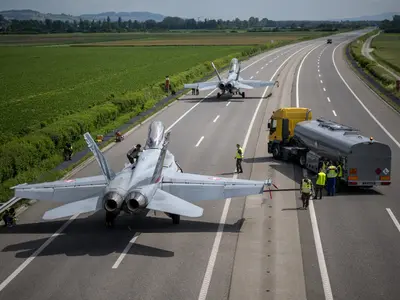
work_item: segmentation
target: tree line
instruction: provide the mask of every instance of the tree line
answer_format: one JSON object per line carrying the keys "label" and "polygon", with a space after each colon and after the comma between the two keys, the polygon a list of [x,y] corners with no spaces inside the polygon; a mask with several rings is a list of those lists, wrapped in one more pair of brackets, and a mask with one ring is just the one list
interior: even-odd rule
{"label": "tree line", "polygon": [[43,21],[35,20],[8,20],[0,15],[0,32],[4,34],[10,33],[15,34],[63,33],[68,33],[81,32],[85,33],[106,32],[124,32],[147,31],[189,30],[237,30],[260,31],[279,31],[283,29],[297,30],[302,31],[308,30],[331,31],[336,31],[342,29],[356,29],[368,26],[376,25],[376,22],[363,21],[359,22],[297,21],[275,21],[264,18],[260,19],[253,16],[247,20],[241,20],[237,18],[233,20],[211,19],[205,19],[204,21],[192,19],[184,19],[177,17],[166,17],[163,21],[159,22],[152,20],[141,22],[134,20],[123,21],[120,17],[117,22],[112,22],[108,16],[104,21],[86,20],[64,21],[47,19]]}
{"label": "tree line", "polygon": [[394,14],[392,22],[386,19],[380,24],[380,29],[384,30],[385,33],[400,33],[400,15],[395,15]]}

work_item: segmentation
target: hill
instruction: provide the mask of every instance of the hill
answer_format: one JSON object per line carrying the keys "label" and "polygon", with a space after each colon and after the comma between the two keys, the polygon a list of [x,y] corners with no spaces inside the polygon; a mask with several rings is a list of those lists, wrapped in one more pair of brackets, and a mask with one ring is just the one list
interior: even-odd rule
{"label": "hill", "polygon": [[330,21],[382,21],[386,19],[391,20],[392,20],[394,15],[399,15],[400,13],[398,12],[386,12],[388,13],[383,13],[375,15],[364,16],[349,18],[334,19]]}
{"label": "hill", "polygon": [[79,19],[88,20],[104,20],[109,16],[112,21],[117,21],[120,16],[123,21],[133,20],[142,21],[150,20],[154,20],[158,22],[162,21],[165,17],[162,15],[149,12],[106,12],[98,14],[86,14],[79,16],[75,16],[64,14],[50,14],[42,13],[37,11],[26,9],[28,10],[16,10],[0,11],[0,15],[3,15],[5,19],[28,20],[40,20],[44,21],[46,19],[66,21],[68,20],[71,21],[75,20],[79,21]]}

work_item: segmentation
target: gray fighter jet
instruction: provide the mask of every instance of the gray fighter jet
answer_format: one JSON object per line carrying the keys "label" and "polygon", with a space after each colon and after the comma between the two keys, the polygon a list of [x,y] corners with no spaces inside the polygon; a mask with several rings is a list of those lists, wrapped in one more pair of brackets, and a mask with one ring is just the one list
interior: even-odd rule
{"label": "gray fighter jet", "polygon": [[185,84],[184,88],[196,89],[197,91],[212,90],[218,88],[222,91],[217,93],[217,98],[224,94],[228,91],[231,95],[238,94],[245,98],[245,92],[241,92],[241,89],[251,89],[270,86],[274,86],[276,83],[279,88],[279,82],[277,81],[246,80],[240,77],[241,66],[237,58],[233,58],[231,61],[228,76],[226,79],[222,79],[218,71],[213,62],[211,64],[215,71],[219,81],[212,81],[202,82],[190,84]]}
{"label": "gray fighter jet", "polygon": [[30,199],[61,202],[66,204],[48,211],[44,214],[43,219],[57,219],[83,213],[95,212],[102,209],[106,211],[107,224],[113,225],[116,217],[123,211],[130,214],[143,210],[161,211],[171,218],[174,224],[179,224],[180,216],[195,217],[201,217],[204,209],[191,203],[204,200],[214,200],[260,194],[264,193],[264,185],[272,186],[271,180],[257,181],[223,178],[219,177],[184,173],[176,162],[173,154],[167,149],[170,132],[165,133],[164,125],[158,121],[154,121],[149,125],[148,138],[142,153],[133,164],[129,163],[118,173],[114,173],[104,156],[89,133],[85,133],[84,137],[90,149],[93,153],[104,175],[35,184],[22,184],[11,188],[15,190],[15,196]]}

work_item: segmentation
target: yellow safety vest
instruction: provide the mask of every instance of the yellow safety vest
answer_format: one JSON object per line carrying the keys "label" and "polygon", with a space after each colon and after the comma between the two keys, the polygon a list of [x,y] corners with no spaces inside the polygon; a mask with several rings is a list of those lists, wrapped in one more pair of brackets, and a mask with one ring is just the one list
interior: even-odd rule
{"label": "yellow safety vest", "polygon": [[340,165],[339,164],[337,168],[338,170],[338,176],[340,179],[343,175],[342,166]]}
{"label": "yellow safety vest", "polygon": [[309,183],[303,180],[302,185],[302,190],[301,188],[302,193],[304,193],[309,194],[311,191],[311,182]]}
{"label": "yellow safety vest", "polygon": [[[237,149],[236,158],[239,159],[243,159],[244,155],[243,150],[240,146],[238,150]],[[240,150],[242,154],[239,153],[239,149]]]}
{"label": "yellow safety vest", "polygon": [[316,183],[317,185],[321,185],[324,186],[326,182],[326,174],[323,172],[319,172],[318,175]]}
{"label": "yellow safety vest", "polygon": [[331,165],[328,169],[327,176],[329,178],[333,178],[337,177],[336,167],[332,166]]}
{"label": "yellow safety vest", "polygon": [[326,172],[326,164],[327,163],[323,162],[322,167],[322,171],[325,172]]}

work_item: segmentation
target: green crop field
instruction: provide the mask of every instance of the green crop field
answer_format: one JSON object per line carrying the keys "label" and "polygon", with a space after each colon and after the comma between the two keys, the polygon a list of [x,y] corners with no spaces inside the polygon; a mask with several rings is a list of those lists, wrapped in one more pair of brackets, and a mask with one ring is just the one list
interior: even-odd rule
{"label": "green crop field", "polygon": [[380,60],[399,73],[400,73],[400,34],[388,34],[382,33],[373,39],[372,43],[372,47],[376,49],[371,53]]}
{"label": "green crop field", "polygon": [[129,45],[149,45],[172,44],[230,44],[257,44],[269,42],[271,40],[292,40],[304,37],[313,36],[317,37],[323,33],[319,32],[300,32],[291,31],[283,32],[238,32],[216,31],[205,32],[185,31],[180,31],[176,32],[156,33],[131,32],[125,33],[85,33],[63,34],[48,34],[26,35],[0,35],[0,46],[19,45],[59,45],[100,43],[109,42],[117,44],[125,42]]}
{"label": "green crop field", "polygon": [[24,132],[29,127],[38,128],[42,122],[47,122],[63,115],[83,110],[95,105],[106,101],[107,97],[113,94],[117,96],[126,91],[137,90],[147,85],[162,81],[166,75],[172,75],[186,70],[196,64],[222,57],[249,48],[245,46],[216,46],[212,47],[0,47],[0,88],[2,92],[0,96],[0,127],[2,131],[3,139],[10,134]]}

